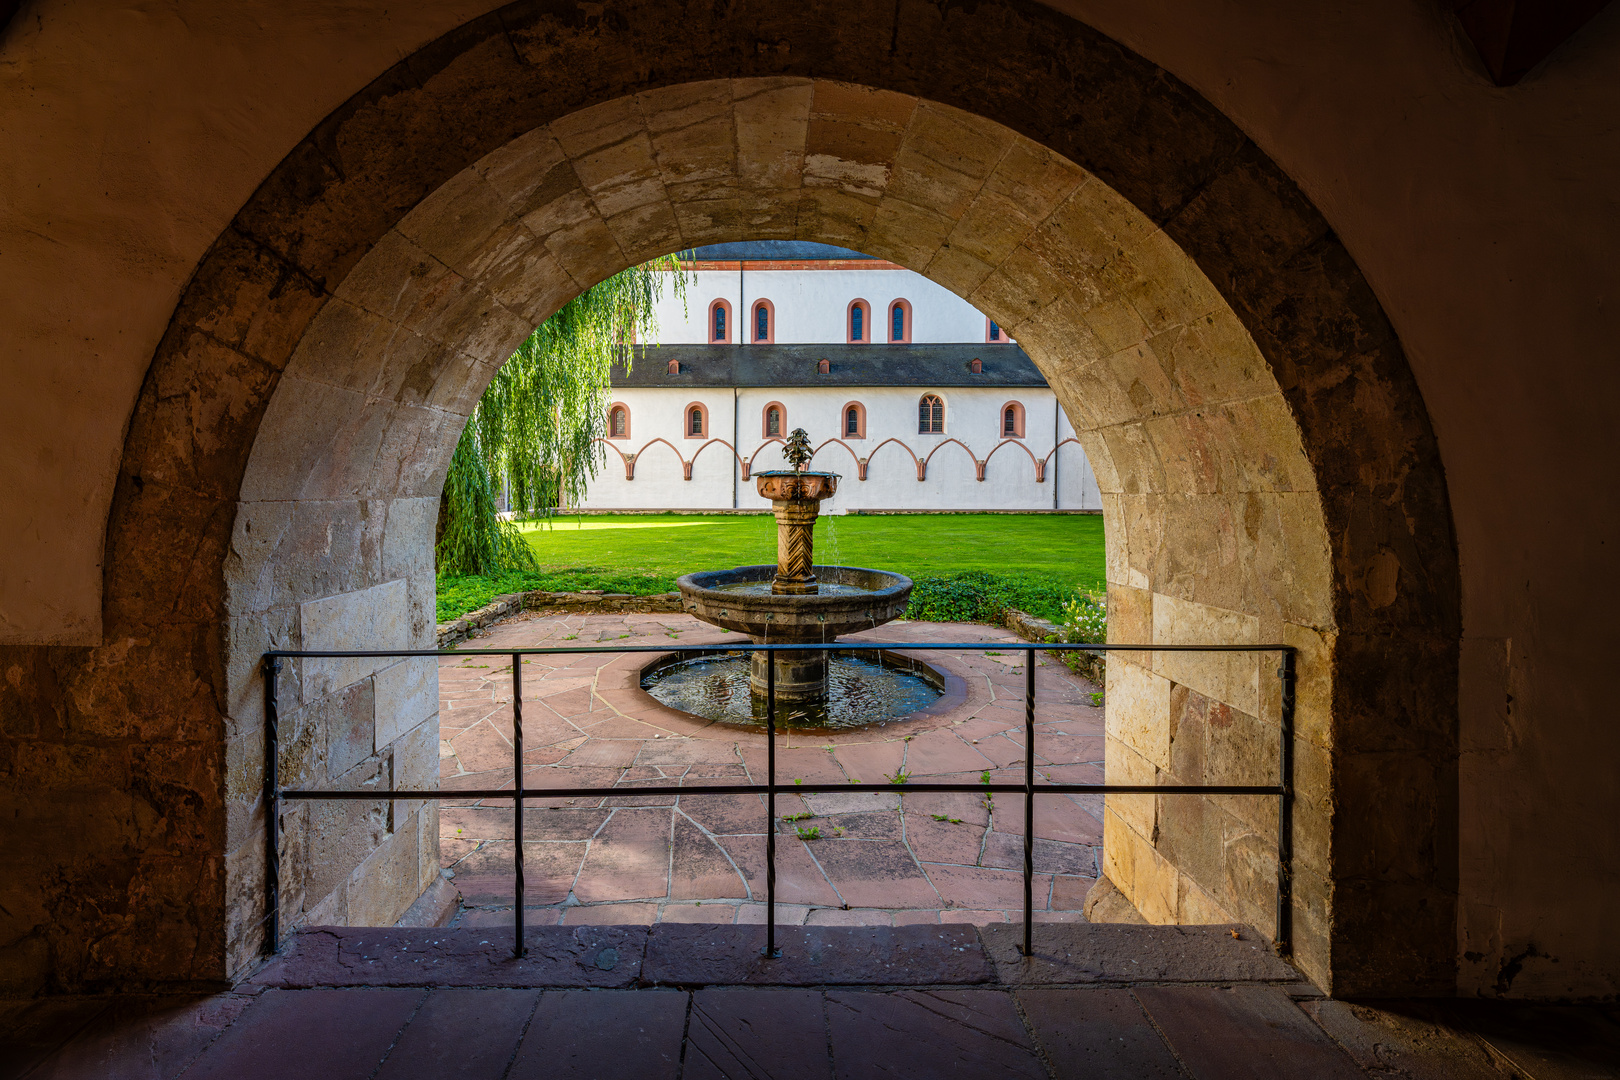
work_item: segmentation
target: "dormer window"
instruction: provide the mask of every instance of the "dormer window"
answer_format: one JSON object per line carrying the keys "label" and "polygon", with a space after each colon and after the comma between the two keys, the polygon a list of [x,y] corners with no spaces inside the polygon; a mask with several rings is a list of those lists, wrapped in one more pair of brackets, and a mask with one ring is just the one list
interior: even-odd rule
{"label": "dormer window", "polygon": [[667,373],[671,375],[678,375],[680,372],[679,360],[669,360],[667,366]]}
{"label": "dormer window", "polygon": [[982,363],[981,359],[976,357],[971,360],[969,365],[969,369],[972,374],[982,374]]}
{"label": "dormer window", "polygon": [[818,374],[830,374],[830,359],[823,358],[817,361],[817,370]]}

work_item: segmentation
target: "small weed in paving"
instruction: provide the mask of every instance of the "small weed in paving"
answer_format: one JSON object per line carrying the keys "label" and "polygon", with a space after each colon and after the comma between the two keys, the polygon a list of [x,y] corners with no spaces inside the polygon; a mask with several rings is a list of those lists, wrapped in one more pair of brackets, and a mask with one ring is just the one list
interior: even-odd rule
{"label": "small weed in paving", "polygon": [[793,822],[815,818],[816,814],[808,811],[793,814],[783,815],[781,819],[785,822]]}
{"label": "small weed in paving", "polygon": [[813,841],[821,838],[821,832],[819,827],[812,826],[807,828],[803,827],[796,827],[795,832],[798,838],[805,841]]}
{"label": "small weed in paving", "polygon": [[909,772],[898,770],[893,774],[885,774],[885,777],[890,783],[898,785],[905,785],[909,779]]}
{"label": "small weed in paving", "polygon": [[952,818],[944,814],[932,814],[932,818],[937,821],[955,824],[962,824],[964,820],[957,818]]}
{"label": "small weed in paving", "polygon": [[1103,692],[1099,691],[1093,691],[1089,693],[1090,703],[1093,707],[1101,707],[1103,703]]}

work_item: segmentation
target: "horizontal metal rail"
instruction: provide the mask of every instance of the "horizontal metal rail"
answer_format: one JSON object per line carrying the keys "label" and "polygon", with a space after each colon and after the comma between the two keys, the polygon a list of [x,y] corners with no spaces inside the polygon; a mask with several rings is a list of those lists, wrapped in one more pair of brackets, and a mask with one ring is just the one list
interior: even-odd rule
{"label": "horizontal metal rail", "polygon": [[[775,664],[766,665],[767,783],[549,788],[524,786],[522,657],[535,655],[648,653],[721,654],[743,652],[963,651],[1025,654],[1025,754],[1024,783],[795,783],[784,790],[800,794],[848,792],[1023,794],[1024,799],[1024,956],[1032,951],[1033,809],[1036,795],[1094,794],[1271,796],[1279,798],[1276,950],[1285,956],[1291,949],[1292,827],[1295,648],[1285,645],[1166,645],[960,642],[954,643],[836,642],[819,645],[736,643],[705,645],[585,646],[439,650],[271,650],[264,654],[266,726],[266,952],[279,950],[279,805],[284,801],[514,800],[515,956],[524,955],[523,811],[526,800],[590,798],[616,799],[752,794],[767,796],[767,899],[765,956],[781,956],[775,942],[775,796],[783,789],[776,780]],[[1076,784],[1035,782],[1035,654],[1055,651],[1126,652],[1279,653],[1282,661],[1276,673],[1281,683],[1279,784],[1271,785]],[[511,659],[514,713],[513,786],[507,788],[343,790],[282,789],[279,785],[279,711],[277,683],[284,659],[432,658],[502,656]]]}

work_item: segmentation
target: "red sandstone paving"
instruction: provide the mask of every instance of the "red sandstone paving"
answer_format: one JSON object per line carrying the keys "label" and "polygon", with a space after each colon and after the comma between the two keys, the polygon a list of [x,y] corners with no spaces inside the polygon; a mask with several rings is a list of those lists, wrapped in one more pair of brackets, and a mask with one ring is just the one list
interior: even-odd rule
{"label": "red sandstone paving", "polygon": [[[765,738],[749,729],[691,718],[652,702],[633,685],[644,658],[597,653],[525,659],[525,785],[533,788],[602,787],[602,796],[530,799],[524,822],[527,922],[763,922],[765,802],[760,796],[645,797],[631,794],[637,786],[764,782]],[[967,699],[952,715],[844,732],[790,730],[778,734],[778,781],[850,784],[850,796],[778,796],[778,921],[789,923],[895,924],[1021,920],[1021,883],[998,863],[1022,866],[1021,797],[1000,795],[993,806],[998,831],[986,832],[990,815],[980,794],[909,794],[903,799],[860,791],[854,780],[877,784],[901,769],[921,782],[976,782],[987,769],[996,782],[1023,782],[1023,659],[1009,648],[1001,658],[928,653],[966,678]],[[442,662],[442,784],[447,788],[511,787],[511,673],[496,657]],[[464,895],[463,925],[510,925],[513,900],[510,804],[497,799],[473,808],[447,801],[441,817],[442,853]],[[1096,863],[1101,797],[1045,798],[1037,802],[1037,909],[1041,918],[1076,918]],[[1090,782],[1099,779],[1104,716],[1089,703],[1093,687],[1057,664],[1038,666],[1036,761],[1044,782]],[[509,619],[473,645],[494,648],[589,642],[694,644],[736,642],[683,615],[574,615]],[[900,622],[857,636],[865,640],[1014,642],[1005,631],[987,627]],[[817,829],[821,838],[801,842],[794,828]],[[814,816],[788,824],[779,817],[800,812]]]}

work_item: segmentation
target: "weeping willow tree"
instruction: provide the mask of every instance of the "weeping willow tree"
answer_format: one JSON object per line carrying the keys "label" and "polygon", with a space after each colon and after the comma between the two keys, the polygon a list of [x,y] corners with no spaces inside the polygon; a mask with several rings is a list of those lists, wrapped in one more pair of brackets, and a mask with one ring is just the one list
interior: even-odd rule
{"label": "weeping willow tree", "polygon": [[654,334],[653,307],[667,283],[684,299],[686,279],[675,256],[667,256],[613,275],[568,303],[529,336],[496,375],[474,409],[453,454],[441,502],[436,553],[440,575],[486,575],[536,567],[532,551],[513,523],[497,516],[503,488],[517,516],[547,515],[558,507],[582,501],[588,483],[605,459],[600,439],[604,437],[612,366],[616,360],[629,367],[632,341],[648,342]]}

